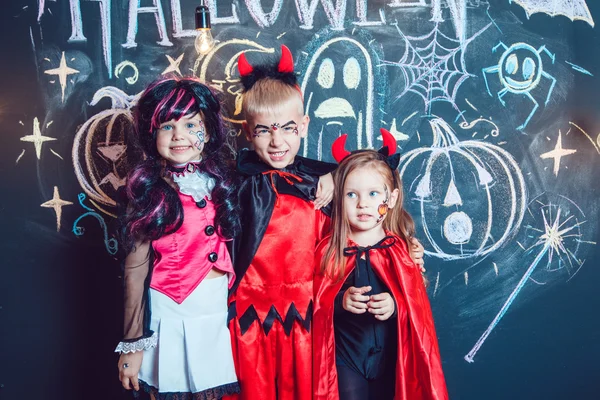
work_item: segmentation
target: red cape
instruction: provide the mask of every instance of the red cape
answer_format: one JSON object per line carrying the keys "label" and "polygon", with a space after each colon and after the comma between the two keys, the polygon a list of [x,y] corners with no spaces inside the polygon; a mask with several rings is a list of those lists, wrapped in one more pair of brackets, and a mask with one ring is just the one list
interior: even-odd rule
{"label": "red cape", "polygon": [[[431,309],[420,271],[411,259],[405,241],[391,234],[392,238],[388,239],[383,243],[388,244],[396,240],[391,247],[380,249],[372,249],[369,254],[372,268],[387,286],[394,298],[404,297],[407,310],[407,319],[398,318],[398,355],[396,367],[396,379],[395,400],[446,400],[448,397]],[[320,273],[320,262],[330,241],[329,235],[318,246],[315,259],[316,271],[314,283],[315,303],[313,318],[313,358],[314,400],[339,400],[337,373],[335,362],[335,343],[333,323],[335,297],[355,265],[355,256],[347,257],[347,268],[343,279],[336,281]],[[349,246],[357,246],[354,242]]]}

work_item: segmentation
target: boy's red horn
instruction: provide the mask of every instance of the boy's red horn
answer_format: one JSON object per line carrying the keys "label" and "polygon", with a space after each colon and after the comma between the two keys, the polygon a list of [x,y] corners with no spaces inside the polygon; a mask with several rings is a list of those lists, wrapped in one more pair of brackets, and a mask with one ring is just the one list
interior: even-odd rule
{"label": "boy's red horn", "polygon": [[247,60],[244,52],[239,56],[238,61],[238,70],[240,74],[240,76],[245,76],[250,75],[253,71],[253,67]]}
{"label": "boy's red horn", "polygon": [[347,137],[347,134],[343,134],[335,140],[332,146],[332,154],[335,160],[339,163],[346,157],[351,154],[350,152],[345,149],[345,145]]}
{"label": "boy's red horn", "polygon": [[390,156],[395,153],[397,148],[397,144],[396,140],[392,134],[387,130],[381,127],[380,132],[382,136],[383,144],[383,146],[388,148],[388,156]]}
{"label": "boy's red horn", "polygon": [[278,66],[278,71],[282,73],[294,73],[294,63],[293,58],[291,52],[287,46],[283,45],[281,47],[281,57]]}

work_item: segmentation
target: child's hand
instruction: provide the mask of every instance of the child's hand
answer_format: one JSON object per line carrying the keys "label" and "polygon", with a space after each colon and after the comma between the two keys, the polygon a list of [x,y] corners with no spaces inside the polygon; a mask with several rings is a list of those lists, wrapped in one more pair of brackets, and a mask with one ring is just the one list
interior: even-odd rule
{"label": "child's hand", "polygon": [[368,286],[358,288],[351,286],[353,287],[348,288],[344,294],[342,303],[344,310],[348,311],[355,314],[362,314],[366,312],[368,308],[366,302],[369,301],[369,296],[366,296],[363,294],[369,292],[372,288]]}
{"label": "child's hand", "polygon": [[333,194],[334,186],[332,174],[330,173],[320,177],[317,188],[316,197],[314,201],[314,206],[316,210],[317,210],[329,204],[333,198]]}
{"label": "child's hand", "polygon": [[394,314],[395,308],[395,302],[393,298],[389,293],[386,292],[375,295],[370,296],[370,300],[367,304],[368,308],[368,312],[374,315],[377,320],[383,321],[387,320]]}
{"label": "child's hand", "polygon": [[124,388],[128,390],[132,388],[139,392],[138,373],[142,364],[143,356],[143,351],[129,353],[120,355],[118,363],[119,373],[119,378]]}
{"label": "child's hand", "polygon": [[410,252],[410,256],[413,261],[416,265],[420,267],[422,274],[426,271],[424,267],[424,248],[420,242],[415,238],[413,237],[408,244]]}
{"label": "child's hand", "polygon": [[420,269],[425,287],[429,287],[429,282],[425,274],[426,270],[424,267],[424,248],[421,244],[416,238],[412,238],[409,243],[410,253],[411,258]]}

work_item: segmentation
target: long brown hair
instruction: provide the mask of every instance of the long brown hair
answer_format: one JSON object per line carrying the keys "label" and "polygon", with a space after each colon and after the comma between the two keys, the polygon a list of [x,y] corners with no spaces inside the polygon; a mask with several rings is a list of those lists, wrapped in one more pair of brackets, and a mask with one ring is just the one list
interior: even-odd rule
{"label": "long brown hair", "polygon": [[403,191],[401,179],[397,170],[392,170],[385,161],[386,157],[382,154],[374,150],[360,150],[352,153],[341,162],[334,174],[334,193],[332,205],[332,215],[331,219],[332,233],[329,245],[321,262],[321,272],[325,273],[334,279],[342,279],[345,274],[346,264],[344,258],[343,251],[346,246],[350,231],[350,227],[344,207],[344,188],[347,177],[355,170],[365,168],[373,168],[381,174],[390,190],[399,189],[399,195],[396,204],[387,214],[383,222],[384,229],[398,236],[408,242],[414,236],[415,230],[413,219],[403,208]]}

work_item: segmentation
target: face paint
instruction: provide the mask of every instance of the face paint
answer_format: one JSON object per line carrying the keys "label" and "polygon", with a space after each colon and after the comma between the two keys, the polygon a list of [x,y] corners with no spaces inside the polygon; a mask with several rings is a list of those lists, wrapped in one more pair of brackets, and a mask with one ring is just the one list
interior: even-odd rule
{"label": "face paint", "polygon": [[204,144],[205,138],[205,129],[203,123],[203,121],[200,121],[199,125],[199,130],[197,131],[189,131],[189,134],[197,136],[198,140],[198,141],[194,143],[194,146],[199,149],[201,149],[203,142]]}
{"label": "face paint", "polygon": [[205,136],[203,131],[193,132],[195,131],[192,131],[188,132],[192,135],[193,135],[197,136],[198,140],[194,143],[194,145],[197,149],[201,149],[203,146]]}
{"label": "face paint", "polygon": [[279,123],[275,123],[271,124],[271,127],[273,131],[275,131],[279,129],[280,125]]}
{"label": "face paint", "polygon": [[299,135],[299,132],[297,124],[294,120],[290,120],[281,127],[283,129],[284,133],[286,133],[290,132],[297,136]]}
{"label": "face paint", "polygon": [[382,204],[378,205],[378,210],[379,216],[377,220],[377,223],[381,222],[387,213],[389,209],[388,203],[389,199],[389,195],[388,190],[386,185],[385,190],[386,197]]}

